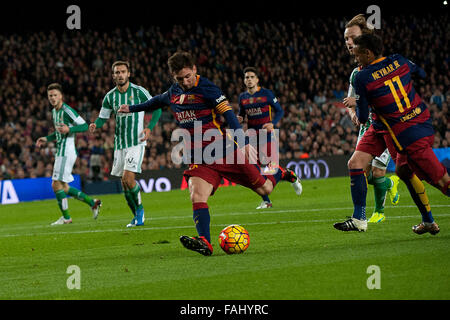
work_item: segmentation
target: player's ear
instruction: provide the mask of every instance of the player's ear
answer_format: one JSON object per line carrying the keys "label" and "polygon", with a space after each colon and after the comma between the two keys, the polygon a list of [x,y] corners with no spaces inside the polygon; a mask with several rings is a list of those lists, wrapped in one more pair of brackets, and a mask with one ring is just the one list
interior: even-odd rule
{"label": "player's ear", "polygon": [[197,69],[196,64],[195,66],[194,64],[192,69],[195,75],[197,73]]}

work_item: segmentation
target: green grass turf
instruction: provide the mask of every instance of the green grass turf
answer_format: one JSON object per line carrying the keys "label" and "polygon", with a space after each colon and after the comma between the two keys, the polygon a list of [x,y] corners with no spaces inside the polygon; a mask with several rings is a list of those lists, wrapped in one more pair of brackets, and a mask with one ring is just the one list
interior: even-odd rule
{"label": "green grass turf", "polygon": [[[206,299],[210,300],[257,299],[277,300],[306,299],[450,299],[450,204],[447,198],[431,186],[426,185],[434,216],[442,231],[437,235],[416,235],[411,230],[411,226],[420,222],[421,218],[404,185],[400,184],[401,197],[399,206],[386,205],[386,222],[370,225],[367,233],[346,233],[334,230],[333,222],[343,221],[352,211],[348,177],[303,181],[304,193],[297,197],[289,183],[280,183],[271,197],[275,207],[264,211],[255,210],[261,199],[249,190],[239,186],[222,188],[210,199],[211,231],[215,253],[209,257],[184,249],[179,242],[179,235],[196,235],[188,190],[146,194],[142,196],[147,219],[144,227],[129,229],[124,227],[132,218],[123,195],[101,195],[104,204],[98,219],[93,221],[89,207],[73,198],[68,201],[73,221],[71,225],[49,226],[60,216],[56,201],[52,200],[0,206],[0,299]],[[218,236],[221,229],[230,224],[242,224],[249,232],[251,241],[248,251],[240,255],[227,255],[218,246]],[[66,283],[70,275],[66,271],[70,265],[77,265],[81,271],[81,289],[68,290]],[[372,265],[379,266],[381,289],[369,290],[367,268]],[[373,187],[369,186],[367,212],[373,211]]]}

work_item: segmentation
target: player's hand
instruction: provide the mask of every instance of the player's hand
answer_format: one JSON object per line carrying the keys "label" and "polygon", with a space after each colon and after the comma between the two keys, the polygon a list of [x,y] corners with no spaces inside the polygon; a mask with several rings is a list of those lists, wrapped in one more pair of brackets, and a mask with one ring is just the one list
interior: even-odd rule
{"label": "player's hand", "polygon": [[122,113],[127,113],[131,112],[129,110],[129,105],[123,104],[125,105],[121,105],[117,112]]}
{"label": "player's hand", "polygon": [[348,108],[352,108],[356,107],[357,103],[356,105],[356,98],[354,97],[347,97],[343,99],[343,104]]}
{"label": "player's hand", "polygon": [[45,137],[41,137],[37,139],[36,144],[37,147],[40,148],[47,143],[47,138]]}
{"label": "player's hand", "polygon": [[145,128],[141,133],[142,139],[141,137],[140,141],[145,141],[150,139],[151,134],[151,130],[149,128]]}
{"label": "player's hand", "polygon": [[90,133],[94,133],[97,128],[97,127],[95,123],[91,123],[89,126],[89,131]]}
{"label": "player's hand", "polygon": [[351,114],[350,112],[350,116],[352,121],[355,125],[355,126],[359,126],[360,124],[359,120],[356,114],[356,112],[352,112]]}
{"label": "player's hand", "polygon": [[62,134],[66,134],[69,133],[70,130],[69,127],[65,124],[62,123],[60,124],[56,127],[56,130]]}
{"label": "player's hand", "polygon": [[270,122],[265,124],[262,127],[262,129],[264,129],[268,131],[269,132],[271,132],[274,128],[274,127],[273,123]]}

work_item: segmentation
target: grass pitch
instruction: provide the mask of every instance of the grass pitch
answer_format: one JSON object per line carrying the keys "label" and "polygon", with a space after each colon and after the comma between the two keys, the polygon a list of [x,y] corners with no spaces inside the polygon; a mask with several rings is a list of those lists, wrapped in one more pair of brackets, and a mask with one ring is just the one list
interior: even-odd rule
{"label": "grass pitch", "polygon": [[[147,299],[170,300],[198,299],[219,300],[379,299],[450,299],[450,204],[448,199],[433,187],[426,185],[434,217],[442,231],[437,235],[416,235],[411,230],[411,226],[420,222],[421,218],[404,185],[400,183],[401,202],[394,208],[387,198],[386,220],[379,224],[370,224],[366,233],[346,233],[333,229],[333,223],[344,219],[353,213],[348,178],[331,178],[324,180],[303,180],[303,194],[298,198],[289,183],[280,183],[270,197],[275,207],[261,211],[255,209],[261,200],[256,194],[240,186],[221,188],[210,198],[211,230],[214,253],[210,258],[184,249],[179,242],[179,235],[196,235],[188,190],[178,190],[166,193],[142,194],[146,216],[145,226],[131,229],[124,227],[132,218],[123,195],[102,195],[103,206],[98,219],[93,220],[88,206],[74,199],[69,199],[69,207],[73,221],[72,225],[50,226],[60,216],[56,200],[42,201],[0,206],[0,299]],[[230,224],[240,224],[250,232],[250,248],[242,255],[227,255],[218,247],[219,230]],[[68,289],[68,266],[78,266],[80,271],[80,289]],[[379,289],[369,289],[367,283],[372,283],[370,265],[379,267]],[[368,217],[373,209],[373,186],[368,186]]]}

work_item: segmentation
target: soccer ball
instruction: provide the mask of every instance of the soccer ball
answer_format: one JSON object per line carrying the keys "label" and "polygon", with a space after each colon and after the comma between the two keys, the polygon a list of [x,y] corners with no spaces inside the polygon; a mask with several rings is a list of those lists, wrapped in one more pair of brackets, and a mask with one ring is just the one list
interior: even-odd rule
{"label": "soccer ball", "polygon": [[219,242],[220,246],[227,254],[231,254],[242,253],[248,248],[250,241],[249,234],[246,229],[239,225],[230,225],[223,229],[220,233],[219,238]]}

